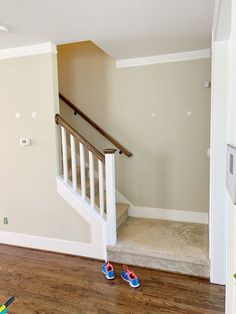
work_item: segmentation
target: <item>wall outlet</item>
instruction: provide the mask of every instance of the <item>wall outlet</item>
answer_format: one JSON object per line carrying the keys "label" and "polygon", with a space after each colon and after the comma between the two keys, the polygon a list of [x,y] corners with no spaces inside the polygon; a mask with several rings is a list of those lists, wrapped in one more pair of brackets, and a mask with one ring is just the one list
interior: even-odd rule
{"label": "wall outlet", "polygon": [[8,224],[8,218],[6,217],[4,217],[3,222],[4,224]]}

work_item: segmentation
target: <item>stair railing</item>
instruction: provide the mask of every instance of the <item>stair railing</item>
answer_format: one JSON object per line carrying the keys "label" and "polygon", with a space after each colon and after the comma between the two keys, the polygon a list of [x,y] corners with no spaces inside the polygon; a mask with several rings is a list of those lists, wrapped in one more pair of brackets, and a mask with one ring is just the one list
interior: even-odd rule
{"label": "stair railing", "polygon": [[127,157],[131,157],[133,154],[121,144],[114,138],[108,133],[103,129],[89,117],[82,111],[64,96],[60,93],[59,94],[59,98],[65,103],[73,110],[75,115],[79,114],[84,120],[85,120],[94,128],[108,140],[115,146],[119,149],[120,154],[124,153]]}
{"label": "stair railing", "polygon": [[[104,154],[98,150],[87,140],[72,127],[58,114],[55,117],[56,124],[60,125],[61,132],[62,156],[62,176],[65,184],[71,185],[73,190],[77,193],[82,200],[88,202],[90,206],[93,210],[96,210],[95,197],[95,159],[98,163],[99,200],[99,213],[104,218],[106,216],[108,229],[107,236],[108,234],[107,244],[112,245],[116,244],[116,197],[115,193],[116,189],[115,184],[115,153],[116,149],[108,149],[104,150]],[[87,193],[86,184],[86,169],[85,150],[88,150],[89,184],[89,193]],[[70,183],[68,167],[68,147],[70,147],[71,163],[71,170],[72,174]],[[77,168],[80,170],[80,190],[78,186]],[[77,166],[77,154],[79,156],[79,165]],[[105,189],[106,191],[106,200],[104,199]],[[106,203],[106,215],[105,214],[105,201]],[[104,163],[105,165],[105,175],[104,172]],[[104,176],[105,178],[105,188],[104,185]]]}

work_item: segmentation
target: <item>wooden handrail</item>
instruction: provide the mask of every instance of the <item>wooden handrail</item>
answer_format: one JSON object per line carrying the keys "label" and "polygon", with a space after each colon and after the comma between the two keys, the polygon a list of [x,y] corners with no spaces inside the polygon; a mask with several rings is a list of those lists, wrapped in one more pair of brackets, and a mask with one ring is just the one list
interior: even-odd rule
{"label": "wooden handrail", "polygon": [[64,101],[68,106],[72,108],[75,114],[78,114],[84,119],[93,127],[106,138],[112,143],[119,149],[120,153],[124,153],[127,157],[131,157],[133,154],[129,151],[115,139],[109,134],[99,126],[91,119],[84,113],[79,109],[64,96],[60,93],[59,94],[60,99]]}
{"label": "wooden handrail", "polygon": [[104,163],[105,163],[105,155],[103,154],[99,151],[89,142],[72,127],[58,114],[56,114],[55,119],[56,123],[61,125],[63,127],[71,134],[90,151],[99,159]]}

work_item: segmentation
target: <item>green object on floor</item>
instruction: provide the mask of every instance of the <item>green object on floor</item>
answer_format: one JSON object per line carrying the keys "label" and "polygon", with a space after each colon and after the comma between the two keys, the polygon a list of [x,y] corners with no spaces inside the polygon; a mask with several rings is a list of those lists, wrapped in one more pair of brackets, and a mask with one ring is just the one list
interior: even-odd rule
{"label": "green object on floor", "polygon": [[[1,310],[1,314],[4,314],[8,312],[8,309],[6,307],[2,312]],[[0,309],[2,306],[3,305],[0,305]]]}
{"label": "green object on floor", "polygon": [[5,305],[0,305],[0,313],[3,314],[4,314],[8,312],[8,308],[5,307]]}
{"label": "green object on floor", "polygon": [[8,306],[12,304],[14,302],[15,298],[16,297],[11,297],[11,298],[7,300],[7,301],[4,305],[0,305],[0,314],[4,314],[7,313],[8,309]]}
{"label": "green object on floor", "polygon": [[236,280],[236,274],[235,272],[234,277]]}

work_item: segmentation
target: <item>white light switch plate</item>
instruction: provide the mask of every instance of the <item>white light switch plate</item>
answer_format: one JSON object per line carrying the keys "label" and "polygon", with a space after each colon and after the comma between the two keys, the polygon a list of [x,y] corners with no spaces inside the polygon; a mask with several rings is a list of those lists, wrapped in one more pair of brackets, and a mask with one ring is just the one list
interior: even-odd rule
{"label": "white light switch plate", "polygon": [[236,148],[230,145],[227,145],[227,162],[226,179],[226,183],[228,191],[234,205],[235,204],[236,206]]}

